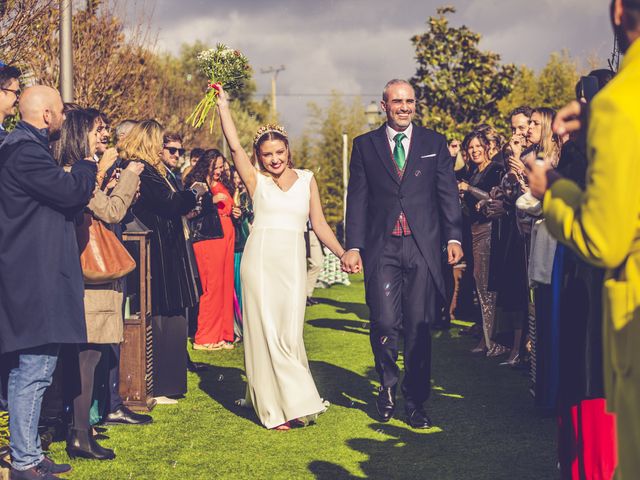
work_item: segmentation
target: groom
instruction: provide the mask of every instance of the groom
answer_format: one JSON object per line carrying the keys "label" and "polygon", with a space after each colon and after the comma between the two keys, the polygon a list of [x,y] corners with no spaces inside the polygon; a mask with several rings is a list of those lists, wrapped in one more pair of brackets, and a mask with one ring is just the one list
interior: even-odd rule
{"label": "groom", "polygon": [[445,293],[441,269],[441,246],[447,242],[448,263],[455,264],[462,258],[461,239],[461,213],[456,182],[445,137],[431,130],[412,124],[416,105],[414,88],[405,80],[390,80],[385,87],[381,104],[387,118],[386,123],[378,129],[356,138],[353,143],[347,201],[346,228],[347,251],[342,258],[343,269],[349,273],[356,273],[364,267],[366,298],[371,314],[370,340],[381,385],[376,403],[380,419],[385,422],[392,418],[396,405],[396,392],[399,376],[397,361],[401,332],[404,339],[404,358],[405,372],[402,388],[408,422],[412,428],[429,428],[432,424],[423,407],[430,393],[431,362],[431,337],[429,324],[436,319],[436,295]]}

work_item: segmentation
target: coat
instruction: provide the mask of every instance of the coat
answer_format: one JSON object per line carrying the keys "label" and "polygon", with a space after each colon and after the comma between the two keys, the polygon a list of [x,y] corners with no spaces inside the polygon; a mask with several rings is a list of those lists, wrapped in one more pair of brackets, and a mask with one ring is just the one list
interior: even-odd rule
{"label": "coat", "polygon": [[140,196],[132,209],[135,216],[152,232],[150,237],[151,251],[151,279],[152,315],[182,315],[183,309],[195,306],[198,300],[198,290],[188,251],[188,237],[182,217],[192,210],[196,204],[195,194],[190,191],[178,191],[174,184],[170,184],[168,178],[161,176],[153,166],[145,162],[145,168],[140,177]]}
{"label": "coat", "polygon": [[627,51],[618,74],[592,101],[587,138],[589,163],[585,191],[572,181],[564,178],[555,182],[544,197],[544,214],[549,232],[572,249],[586,262],[606,269],[603,293],[604,379],[608,407],[617,413],[619,460],[619,476],[622,480],[640,478],[640,349],[640,188],[640,97],[637,92],[640,81],[640,40],[636,40]]}
{"label": "coat", "polygon": [[365,283],[374,270],[386,241],[390,237],[400,213],[404,212],[418,247],[427,264],[439,291],[446,297],[441,265],[442,245],[451,240],[462,241],[462,219],[458,196],[458,190],[445,137],[431,130],[414,125],[409,152],[402,181],[397,176],[384,125],[378,129],[354,139],[350,167],[350,176],[347,199],[346,228],[347,249],[357,248],[361,250],[364,267]]}
{"label": "coat", "polygon": [[[85,285],[84,299],[87,339],[87,343],[104,344],[119,343],[123,341],[123,296],[122,279],[102,285]],[[96,188],[87,208],[93,215],[108,225],[120,223],[125,216],[133,200],[140,182],[138,175],[127,170],[123,170],[117,185],[109,195],[98,188]]]}
{"label": "coat", "polygon": [[93,192],[96,179],[96,166],[94,162],[82,160],[75,163],[70,173],[66,173],[54,160],[49,151],[48,132],[21,121],[8,136],[0,148],[0,352],[10,352],[55,343],[85,343],[87,339],[83,303],[83,280],[75,231],[74,216],[86,206]]}

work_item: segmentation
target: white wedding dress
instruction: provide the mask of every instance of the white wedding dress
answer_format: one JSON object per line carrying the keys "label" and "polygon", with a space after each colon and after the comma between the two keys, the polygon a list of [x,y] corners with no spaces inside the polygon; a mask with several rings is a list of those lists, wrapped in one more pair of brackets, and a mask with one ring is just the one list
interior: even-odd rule
{"label": "white wedding dress", "polygon": [[246,244],[241,263],[241,274],[243,305],[245,366],[248,383],[246,401],[253,406],[265,428],[273,428],[291,420],[323,412],[324,406],[310,372],[303,339],[303,331],[306,296],[306,251],[304,233],[309,214],[311,171],[295,169],[299,179],[286,191],[281,190],[270,177],[258,173],[256,188],[253,197],[254,223]]}

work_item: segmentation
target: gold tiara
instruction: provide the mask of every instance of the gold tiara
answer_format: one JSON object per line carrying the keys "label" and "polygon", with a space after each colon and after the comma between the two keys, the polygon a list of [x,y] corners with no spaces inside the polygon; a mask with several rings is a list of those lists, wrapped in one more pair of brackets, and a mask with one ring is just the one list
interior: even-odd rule
{"label": "gold tiara", "polygon": [[286,131],[282,126],[275,124],[267,124],[260,127],[257,131],[253,141],[254,146],[258,144],[259,140],[265,135],[269,133],[274,132],[288,138],[288,135]]}

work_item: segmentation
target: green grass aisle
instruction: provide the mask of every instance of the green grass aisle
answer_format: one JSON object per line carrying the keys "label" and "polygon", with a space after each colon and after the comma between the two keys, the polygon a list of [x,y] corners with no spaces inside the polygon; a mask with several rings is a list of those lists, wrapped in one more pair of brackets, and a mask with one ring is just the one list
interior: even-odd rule
{"label": "green grass aisle", "polygon": [[[238,410],[233,401],[244,395],[242,349],[229,352],[192,352],[193,359],[211,364],[210,370],[201,375],[189,374],[189,394],[176,406],[156,406],[153,425],[143,427],[110,427],[103,445],[116,449],[118,458],[112,462],[74,461],[70,479],[311,479],[334,480],[346,478],[405,479],[557,479],[554,421],[537,416],[527,392],[527,380],[522,372],[498,367],[498,361],[470,355],[473,340],[457,337],[455,331],[435,336],[433,358],[434,392],[428,407],[437,428],[421,432],[410,429],[403,421],[401,404],[397,418],[385,425],[378,422],[370,405],[375,385],[367,328],[367,310],[363,303],[363,281],[357,276],[350,287],[337,286],[316,292],[323,304],[308,309],[305,338],[312,370],[321,394],[333,404],[316,426],[284,432],[267,431],[258,424],[253,412]],[[58,461],[67,461],[63,443],[53,447],[53,457]]]}

